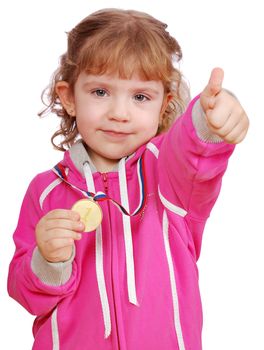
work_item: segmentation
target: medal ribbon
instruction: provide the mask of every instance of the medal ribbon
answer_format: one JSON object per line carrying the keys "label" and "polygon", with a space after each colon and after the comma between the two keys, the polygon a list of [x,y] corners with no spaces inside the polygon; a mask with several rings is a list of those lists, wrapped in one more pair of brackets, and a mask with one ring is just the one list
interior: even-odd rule
{"label": "medal ribbon", "polygon": [[112,198],[103,192],[99,191],[96,193],[91,192],[82,190],[68,182],[67,176],[64,168],[60,162],[53,168],[53,170],[61,179],[72,187],[78,190],[88,197],[96,202],[101,202],[107,200],[111,201],[121,212],[128,216],[134,216],[138,214],[142,211],[145,206],[146,202],[146,198],[147,188],[145,170],[144,158],[143,156],[139,158],[137,165],[137,169],[139,182],[140,192],[140,199],[139,204],[137,208],[133,213],[129,213],[122,205]]}

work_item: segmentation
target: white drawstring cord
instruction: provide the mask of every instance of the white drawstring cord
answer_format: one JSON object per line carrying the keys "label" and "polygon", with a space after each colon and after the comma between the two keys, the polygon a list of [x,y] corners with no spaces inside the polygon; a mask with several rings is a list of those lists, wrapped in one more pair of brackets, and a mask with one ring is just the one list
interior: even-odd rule
{"label": "white drawstring cord", "polygon": [[163,216],[163,235],[164,239],[165,249],[167,260],[169,271],[171,290],[173,304],[174,318],[174,324],[177,337],[178,340],[179,350],[185,350],[185,348],[180,319],[179,304],[175,274],[173,265],[173,261],[170,247],[169,238],[169,224],[167,214],[165,210],[164,209]]}
{"label": "white drawstring cord", "polygon": [[[105,330],[105,339],[111,334],[111,324],[110,311],[108,299],[105,282],[103,264],[103,252],[102,231],[101,224],[96,230],[96,273],[99,292],[100,296],[103,315]],[[85,162],[83,166],[84,173],[88,191],[96,193],[92,174],[89,163]]]}
{"label": "white drawstring cord", "polygon": [[[125,245],[126,259],[127,277],[127,281],[129,301],[134,304],[138,305],[136,293],[135,280],[134,263],[133,250],[133,246],[131,230],[131,226],[130,217],[126,215],[122,214],[123,223],[124,237]],[[130,213],[129,207],[126,176],[125,163],[125,158],[122,158],[119,163],[119,183],[121,199],[121,203],[124,208]]]}
{"label": "white drawstring cord", "polygon": [[[105,339],[111,334],[111,322],[109,304],[106,289],[103,266],[103,254],[102,233],[101,224],[96,231],[96,271],[98,287],[100,296],[103,315],[105,328]],[[127,281],[129,301],[134,305],[138,305],[136,293],[133,250],[133,244],[132,239],[130,217],[126,215],[122,214],[123,225],[126,257],[127,277]],[[125,157],[119,161],[119,183],[120,187],[121,203],[125,209],[129,212],[129,207],[127,187],[125,164]],[[84,172],[87,188],[90,192],[96,193],[95,187],[92,174],[89,163],[85,162],[83,165]]]}

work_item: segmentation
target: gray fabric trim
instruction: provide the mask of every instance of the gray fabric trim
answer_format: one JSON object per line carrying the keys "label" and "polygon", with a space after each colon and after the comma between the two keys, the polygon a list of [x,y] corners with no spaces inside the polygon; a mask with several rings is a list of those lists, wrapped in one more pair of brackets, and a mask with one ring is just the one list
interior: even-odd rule
{"label": "gray fabric trim", "polygon": [[45,260],[39,251],[40,250],[36,247],[33,252],[31,263],[31,268],[35,275],[45,284],[52,286],[60,286],[66,283],[70,279],[72,272],[72,263],[74,259],[75,255],[75,249],[74,247],[72,255],[69,260],[64,262],[52,263]]}
{"label": "gray fabric trim", "polygon": [[217,135],[213,134],[210,130],[207,124],[204,112],[202,108],[200,103],[200,99],[198,99],[195,103],[192,112],[192,118],[193,124],[196,130],[196,132],[199,138],[203,141],[209,143],[218,143],[223,142],[223,139]]}
{"label": "gray fabric trim", "polygon": [[83,165],[86,161],[87,162],[91,165],[90,166],[92,173],[93,173],[97,171],[89,156],[89,155],[84,146],[82,142],[82,140],[80,140],[72,146],[69,151],[71,159],[73,162],[75,166],[82,175],[84,176]]}
{"label": "gray fabric trim", "polygon": [[[82,140],[78,140],[70,149],[69,151],[71,159],[76,167],[80,173],[84,176],[83,165],[86,162],[88,162],[90,166],[92,173],[98,172],[90,157],[84,145]],[[111,170],[112,171],[118,171],[118,164]],[[134,153],[126,159],[126,161],[131,158],[134,154]]]}

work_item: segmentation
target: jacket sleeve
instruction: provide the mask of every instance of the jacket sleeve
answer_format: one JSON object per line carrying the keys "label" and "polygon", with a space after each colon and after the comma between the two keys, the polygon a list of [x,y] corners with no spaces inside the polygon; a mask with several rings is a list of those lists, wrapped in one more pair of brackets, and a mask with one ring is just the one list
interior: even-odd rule
{"label": "jacket sleeve", "polygon": [[206,125],[202,119],[204,117],[199,109],[199,96],[191,101],[185,113],[177,119],[172,127],[164,137],[163,141],[160,147],[158,167],[159,167],[159,186],[160,194],[170,203],[185,210],[187,213],[184,219],[190,234],[194,250],[195,259],[198,259],[200,252],[202,236],[205,223],[218,196],[221,186],[222,177],[227,167],[228,160],[234,149],[234,145],[228,144],[215,135],[210,135],[210,131],[206,129]]}
{"label": "jacket sleeve", "polygon": [[35,226],[44,214],[40,207],[39,200],[38,175],[30,184],[23,201],[17,227],[13,236],[16,248],[15,253],[9,267],[8,284],[8,289],[9,295],[17,301],[31,313],[38,316],[45,314],[55,308],[61,299],[67,294],[71,293],[75,290],[76,278],[76,265],[73,259],[64,263],[50,263],[45,260],[37,250],[35,238]]}

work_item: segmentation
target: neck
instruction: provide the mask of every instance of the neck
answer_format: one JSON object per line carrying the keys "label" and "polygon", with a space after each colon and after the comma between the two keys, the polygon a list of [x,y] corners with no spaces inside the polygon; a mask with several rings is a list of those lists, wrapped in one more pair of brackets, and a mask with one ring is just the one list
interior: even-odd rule
{"label": "neck", "polygon": [[117,165],[119,161],[119,159],[109,159],[102,156],[96,153],[95,153],[85,145],[86,150],[89,155],[90,159],[92,162],[97,171],[102,173],[106,173],[111,171],[115,171],[117,169]]}
{"label": "neck", "polygon": [[94,165],[97,170],[98,171],[102,173],[106,173],[111,171],[115,171],[117,167],[118,161],[119,160],[111,160],[97,159],[99,158],[93,159],[93,157],[90,157]]}

